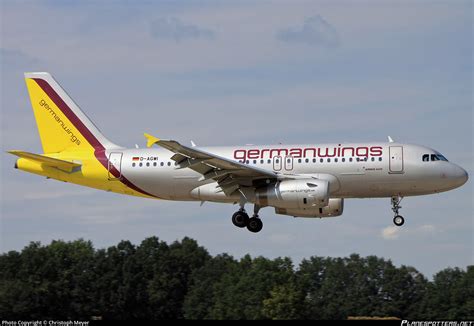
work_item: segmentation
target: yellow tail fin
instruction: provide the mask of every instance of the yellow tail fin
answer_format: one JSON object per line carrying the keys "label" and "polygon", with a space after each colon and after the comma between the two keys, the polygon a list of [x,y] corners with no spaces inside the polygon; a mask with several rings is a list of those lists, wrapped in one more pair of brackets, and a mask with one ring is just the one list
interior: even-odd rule
{"label": "yellow tail fin", "polygon": [[80,109],[76,104],[53,78],[49,73],[38,72],[36,73],[25,73],[25,78],[40,137],[44,153],[55,153],[63,151],[93,151],[98,149],[115,148],[119,147],[106,139],[97,128]]}

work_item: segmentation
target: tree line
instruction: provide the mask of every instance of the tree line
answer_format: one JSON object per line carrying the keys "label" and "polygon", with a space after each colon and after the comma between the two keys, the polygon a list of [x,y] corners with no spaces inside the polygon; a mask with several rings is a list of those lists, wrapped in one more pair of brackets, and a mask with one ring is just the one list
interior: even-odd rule
{"label": "tree line", "polygon": [[388,260],[374,256],[360,257],[357,253],[345,258],[313,257],[303,260],[296,269],[290,258],[271,259],[246,256],[238,260],[226,254],[212,256],[194,240],[187,238],[169,244],[151,236],[137,246],[126,240],[105,249],[95,249],[90,241],[79,240],[70,242],[54,241],[47,246],[33,241],[20,252],[12,251],[0,255],[0,319],[89,319],[93,318],[114,319],[343,319],[356,316],[398,317],[404,319],[474,319],[474,265],[465,269],[447,268],[437,273],[431,282],[413,267],[404,266],[396,267]]}

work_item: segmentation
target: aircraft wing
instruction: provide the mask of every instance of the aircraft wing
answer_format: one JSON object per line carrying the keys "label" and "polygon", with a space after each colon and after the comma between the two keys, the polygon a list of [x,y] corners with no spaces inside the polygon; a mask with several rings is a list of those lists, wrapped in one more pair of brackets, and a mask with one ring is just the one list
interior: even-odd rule
{"label": "aircraft wing", "polygon": [[278,179],[278,174],[257,167],[251,166],[198,149],[185,146],[173,140],[163,140],[145,133],[147,140],[147,146],[150,147],[155,144],[169,150],[175,154],[170,158],[177,163],[176,169],[189,168],[201,174],[200,181],[211,179],[217,181],[221,189],[226,195],[230,195],[242,186],[252,187],[257,187],[261,184],[265,184],[267,180],[274,180]]}

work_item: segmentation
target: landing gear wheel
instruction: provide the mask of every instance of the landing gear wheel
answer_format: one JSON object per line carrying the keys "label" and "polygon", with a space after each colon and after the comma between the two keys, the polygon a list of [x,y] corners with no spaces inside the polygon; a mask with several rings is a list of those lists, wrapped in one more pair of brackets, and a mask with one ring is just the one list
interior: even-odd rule
{"label": "landing gear wheel", "polygon": [[240,228],[243,228],[247,226],[249,222],[249,218],[248,214],[243,211],[239,211],[235,213],[234,213],[232,217],[232,223],[236,226]]}
{"label": "landing gear wheel", "polygon": [[260,218],[256,217],[253,217],[248,220],[247,228],[250,232],[257,233],[261,231],[263,227],[263,223]]}
{"label": "landing gear wheel", "polygon": [[396,215],[393,220],[393,223],[397,226],[402,226],[404,223],[404,218],[402,216],[398,215]]}
{"label": "landing gear wheel", "polygon": [[398,196],[394,196],[391,198],[392,210],[394,213],[393,223],[397,226],[402,226],[404,223],[404,219],[400,214],[399,216],[399,211],[402,207],[400,205],[401,200],[402,202],[403,197],[399,195]]}

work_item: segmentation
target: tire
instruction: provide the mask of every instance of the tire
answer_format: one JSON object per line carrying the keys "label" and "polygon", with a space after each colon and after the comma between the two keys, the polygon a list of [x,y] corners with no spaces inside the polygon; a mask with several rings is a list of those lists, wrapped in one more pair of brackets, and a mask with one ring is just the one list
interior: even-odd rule
{"label": "tire", "polygon": [[257,233],[261,231],[263,227],[263,223],[260,218],[253,217],[249,219],[248,223],[247,228],[250,232]]}
{"label": "tire", "polygon": [[398,215],[394,217],[393,222],[396,226],[402,226],[404,223],[404,218],[402,216]]}
{"label": "tire", "polygon": [[247,226],[249,221],[249,217],[245,212],[239,211],[235,213],[234,213],[232,217],[232,223],[236,226],[240,228],[243,228]]}

